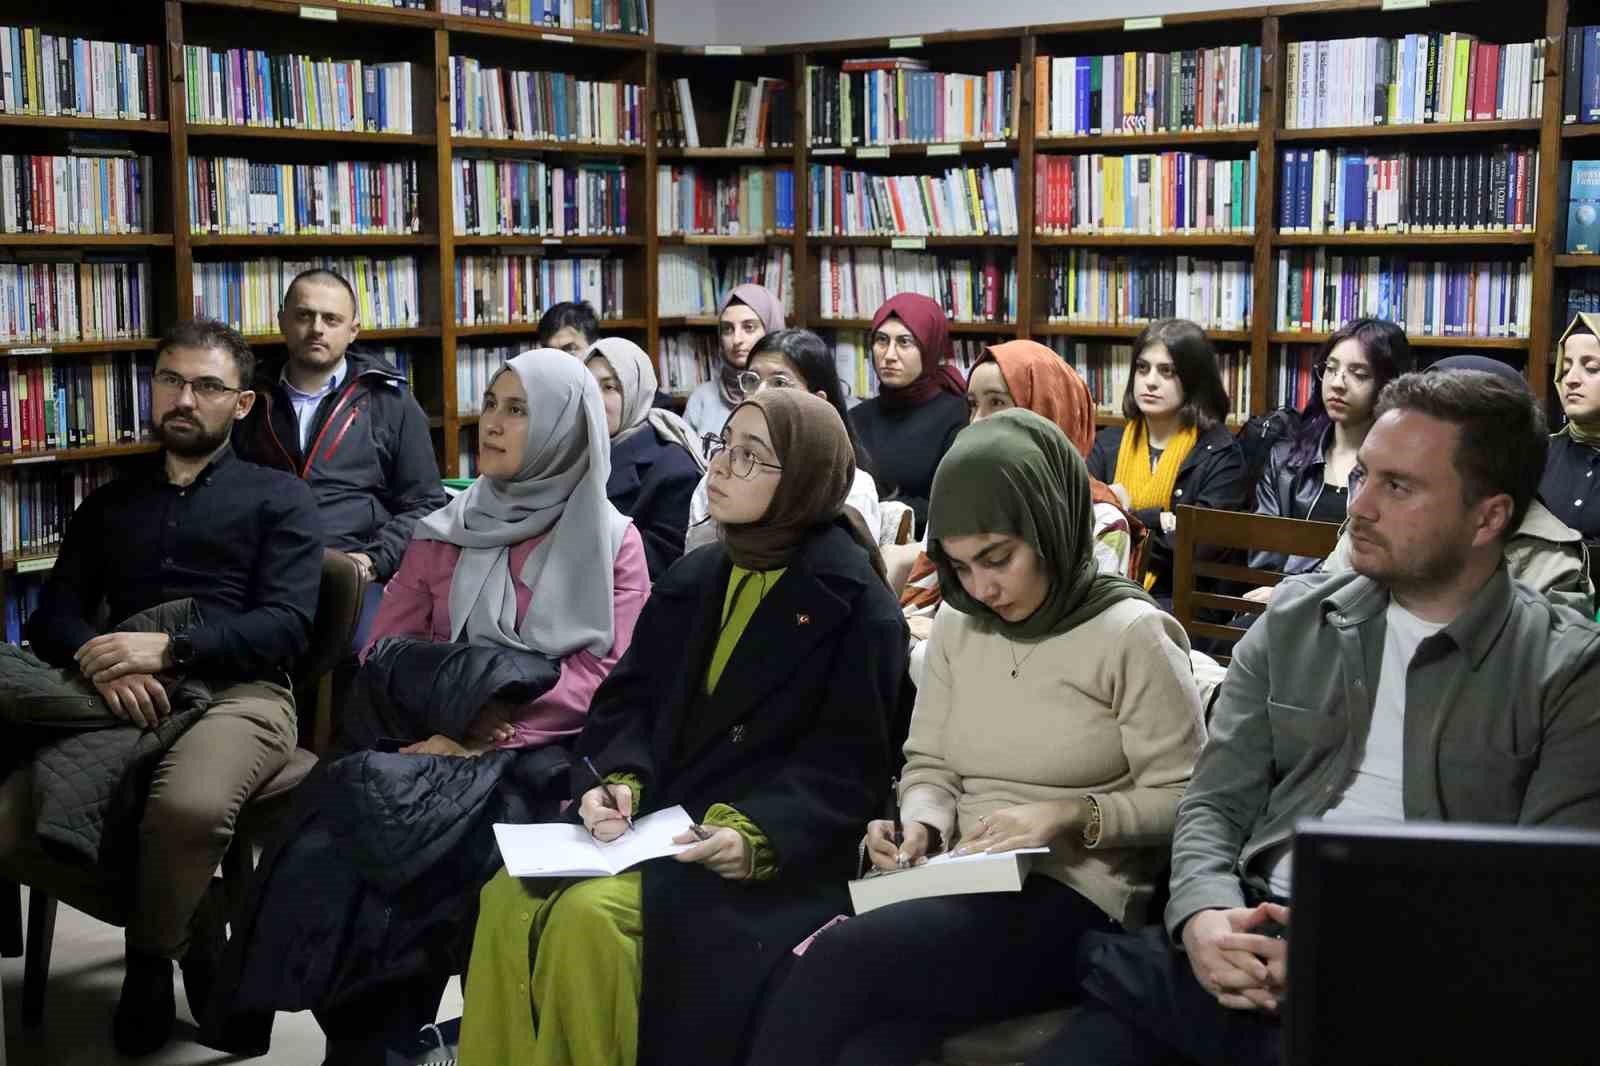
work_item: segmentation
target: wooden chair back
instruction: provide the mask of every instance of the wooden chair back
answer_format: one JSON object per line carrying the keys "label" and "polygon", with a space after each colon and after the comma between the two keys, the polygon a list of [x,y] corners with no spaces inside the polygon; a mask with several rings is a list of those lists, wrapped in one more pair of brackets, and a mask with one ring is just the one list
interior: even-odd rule
{"label": "wooden chair back", "polygon": [[[1328,556],[1336,546],[1340,526],[1336,524],[1274,517],[1182,505],[1176,509],[1177,525],[1174,558],[1173,613],[1193,641],[1198,638],[1233,643],[1242,637],[1246,629],[1214,620],[1223,612],[1230,619],[1240,614],[1261,614],[1266,606],[1242,596],[1213,591],[1221,581],[1228,587],[1247,586],[1254,588],[1276,586],[1286,575],[1225,561],[1241,552],[1262,551],[1321,558]],[[1229,656],[1212,654],[1220,661],[1226,663]]]}

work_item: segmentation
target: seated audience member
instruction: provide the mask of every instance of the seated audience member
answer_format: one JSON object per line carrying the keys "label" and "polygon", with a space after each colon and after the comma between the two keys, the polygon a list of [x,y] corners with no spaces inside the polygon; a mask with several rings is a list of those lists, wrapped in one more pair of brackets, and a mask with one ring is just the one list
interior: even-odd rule
{"label": "seated audience member", "polygon": [[[967,394],[971,425],[1003,410],[1018,408],[1030,410],[1056,423],[1080,455],[1087,455],[1095,434],[1094,405],[1090,392],[1076,371],[1050,349],[1034,341],[1020,340],[990,346],[970,373]],[[1098,571],[1129,576],[1135,540],[1142,540],[1144,531],[1123,509],[1107,485],[1091,478],[1089,483],[1093,509],[1093,551]],[[920,684],[927,639],[942,599],[937,567],[925,551],[918,554],[900,598],[912,636],[910,674],[914,683]]]}
{"label": "seated audience member", "polygon": [[381,357],[350,349],[359,334],[356,297],[348,281],[334,271],[319,268],[299,273],[286,290],[278,317],[288,353],[280,369],[256,383],[257,401],[234,431],[235,448],[243,459],[285,471],[304,479],[316,498],[326,546],[349,553],[371,583],[353,651],[360,649],[386,583],[397,569],[417,521],[446,502],[425,413],[406,386],[406,378]]}
{"label": "seated audience member", "polygon": [[[219,1047],[263,1053],[266,1032],[245,1027],[276,1010],[313,1010],[328,1037],[328,1062],[383,1065],[383,1040],[433,1021],[457,942],[464,943],[476,895],[499,863],[491,823],[552,816],[524,792],[525,767],[544,767],[538,749],[576,738],[597,689],[629,646],[650,586],[640,533],[605,497],[610,452],[601,391],[585,367],[558,350],[544,349],[519,354],[495,375],[485,393],[478,440],[479,477],[448,505],[423,519],[382,601],[356,694],[372,683],[373,659],[404,639],[493,650],[470,661],[481,671],[509,669],[520,655],[557,662],[559,677],[543,694],[520,704],[492,697],[479,706],[433,708],[432,719],[405,722],[403,734],[373,726],[359,711],[344,723],[341,747],[354,748],[383,735],[412,741],[391,754],[357,750],[327,765],[299,803],[282,845],[264,859],[250,906],[235,918],[222,1003],[213,1019]],[[370,833],[373,843],[349,847],[350,831]],[[388,841],[411,841],[401,856],[389,857]],[[395,718],[392,707],[368,711],[386,724]],[[400,886],[380,863],[406,868]]]}
{"label": "seated audience member", "polygon": [[588,350],[585,363],[601,389],[611,441],[611,470],[606,493],[618,510],[631,517],[643,540],[651,578],[657,581],[682,554],[692,495],[706,465],[701,445],[687,424],[675,413],[650,406],[657,391],[655,371],[645,351],[624,338],[603,338]]}
{"label": "seated audience member", "polygon": [[518,880],[501,871],[484,890],[468,980],[459,1059],[468,1066],[665,1063],[728,1066],[743,1062],[748,1028],[770,977],[804,938],[849,907],[845,884],[855,869],[859,826],[883,805],[890,770],[886,728],[904,670],[904,627],[871,543],[845,506],[854,460],[844,424],[829,404],[799,389],[768,389],[737,406],[712,457],[711,507],[724,532],[719,546],[687,555],[652,592],[632,648],[599,691],[574,754],[591,758],[606,785],[574,773],[575,812],[597,840],[611,841],[629,829],[625,818],[682,804],[701,830],[677,838],[693,848],[615,876],[580,880]]}
{"label": "seated audience member", "polygon": [[1166,853],[1175,813],[1204,737],[1184,631],[1135,582],[1099,571],[1093,554],[1093,500],[1084,462],[1058,427],[1029,411],[1009,409],[963,430],[934,480],[928,537],[948,603],[935,620],[900,779],[901,841],[887,819],[868,823],[864,846],[876,868],[891,870],[946,850],[965,853],[1045,846],[1020,892],[924,898],[885,906],[828,929],[815,939],[778,992],[750,1060],[763,1066],[916,1063],[931,1057],[950,1030],[1064,1003],[1070,994],[1066,965],[1083,933],[1143,924]]}
{"label": "seated audience member", "polygon": [[[820,337],[808,330],[786,329],[768,333],[757,341],[748,358],[746,369],[739,375],[739,393],[747,399],[764,389],[804,389],[829,402],[844,421],[855,461],[854,477],[845,503],[859,516],[875,543],[881,542],[881,510],[870,457],[859,441],[849,419],[846,394],[830,349]],[[716,540],[719,527],[710,510],[708,494],[710,477],[703,474],[691,500],[686,551]]]}
{"label": "seated audience member", "polygon": [[929,493],[936,467],[967,420],[965,384],[960,371],[949,362],[952,355],[946,315],[936,300],[916,294],[899,294],[886,301],[874,316],[871,335],[873,367],[879,384],[878,394],[851,410],[852,425],[875,462],[881,490],[911,507],[915,515],[915,531],[919,538],[926,523]]}
{"label": "seated audience member", "polygon": [[[1584,543],[1577,532],[1563,524],[1535,494],[1517,527],[1502,542],[1509,575],[1559,605],[1570,607],[1589,618],[1594,616],[1595,594],[1588,572]],[[1532,395],[1525,378],[1516,369],[1497,359],[1471,355],[1448,357],[1429,365],[1427,373],[1466,370],[1495,374],[1525,394]],[[1342,530],[1338,543],[1321,567],[1324,572],[1337,573],[1349,571],[1351,550],[1349,525]],[[1251,594],[1255,598],[1270,602],[1270,597]]]}
{"label": "seated audience member", "polygon": [[1178,813],[1165,932],[1096,940],[1080,955],[1087,998],[1037,1064],[1190,1062],[1237,1066],[1281,1061],[1280,1026],[1293,898],[1292,827],[1302,817],[1355,822],[1423,820],[1600,829],[1600,725],[1594,694],[1600,682],[1600,627],[1512,582],[1503,563],[1503,542],[1531,501],[1548,444],[1543,416],[1529,393],[1486,373],[1406,374],[1386,387],[1354,470],[1349,511],[1352,572],[1294,576],[1238,645],[1212,718],[1212,733]]}
{"label": "seated audience member", "polygon": [[[243,336],[219,322],[196,320],[177,324],[160,340],[152,381],[152,422],[163,452],[146,465],[94,491],[75,512],[26,634],[34,653],[53,666],[80,669],[118,717],[153,731],[172,712],[163,678],[173,675],[203,680],[215,693],[208,710],[175,740],[163,729],[156,742],[169,744],[150,782],[138,831],[137,858],[127,886],[126,972],[114,1023],[114,1044],[123,1055],[149,1054],[169,1041],[175,1017],[171,960],[182,959],[186,996],[198,1017],[213,982],[215,946],[198,938],[190,949],[192,919],[232,838],[236,816],[249,797],[285,765],[296,743],[295,707],[286,666],[307,649],[320,581],[322,542],[315,500],[304,483],[288,474],[241,461],[228,446],[234,423],[250,414],[255,359]],[[191,598],[201,620],[186,632],[96,633],[102,604],[117,621],[164,603]]]}
{"label": "seated audience member", "polygon": [[1561,339],[1556,371],[1556,389],[1568,424],[1552,437],[1550,451],[1541,482],[1541,495],[1554,515],[1592,544],[1600,541],[1600,493],[1595,485],[1600,467],[1600,332],[1600,315],[1580,312]]}
{"label": "seated audience member", "polygon": [[1225,425],[1229,404],[1211,343],[1199,326],[1186,320],[1171,319],[1149,324],[1133,343],[1133,370],[1122,402],[1126,425],[1107,427],[1098,434],[1088,459],[1089,476],[1108,483],[1131,513],[1147,528],[1145,587],[1163,601],[1171,597],[1176,506],[1183,504],[1225,510],[1239,509],[1248,491],[1242,452]]}
{"label": "seated audience member", "polygon": [[[1255,512],[1262,515],[1342,524],[1346,513],[1349,471],[1354,467],[1358,450],[1372,424],[1376,399],[1386,383],[1413,368],[1410,348],[1403,331],[1392,322],[1365,317],[1349,323],[1329,337],[1315,365],[1312,390],[1296,434],[1273,444],[1255,491]],[[1321,561],[1316,558],[1261,551],[1249,554],[1250,567],[1294,574],[1314,570]]]}
{"label": "seated audience member", "polygon": [[587,301],[565,301],[554,304],[543,313],[537,326],[537,336],[540,347],[559,350],[573,356],[582,356],[600,338],[601,332],[599,317]]}
{"label": "seated audience member", "polygon": [[703,383],[693,390],[685,407],[684,418],[697,435],[720,434],[733,409],[742,402],[739,379],[757,342],[766,334],[785,328],[783,304],[779,297],[761,285],[747,283],[734,287],[724,299],[719,315],[719,336],[722,356],[717,379]]}

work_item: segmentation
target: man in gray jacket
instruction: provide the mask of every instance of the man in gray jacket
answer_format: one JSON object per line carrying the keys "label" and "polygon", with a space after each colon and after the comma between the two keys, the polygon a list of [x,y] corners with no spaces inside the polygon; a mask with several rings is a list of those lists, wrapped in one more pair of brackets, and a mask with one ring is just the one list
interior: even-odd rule
{"label": "man in gray jacket", "polygon": [[1237,648],[1214,713],[1212,732],[1178,812],[1166,929],[1097,940],[1081,958],[1088,998],[1039,1062],[1120,1064],[1184,1060],[1244,1066],[1279,1062],[1281,1038],[1278,1014],[1287,979],[1287,934],[1293,888],[1292,827],[1301,818],[1347,821],[1422,820],[1600,828],[1600,626],[1509,579],[1502,542],[1522,521],[1537,488],[1547,446],[1544,419],[1531,395],[1487,373],[1408,374],[1387,385],[1350,482],[1350,572],[1290,578]]}

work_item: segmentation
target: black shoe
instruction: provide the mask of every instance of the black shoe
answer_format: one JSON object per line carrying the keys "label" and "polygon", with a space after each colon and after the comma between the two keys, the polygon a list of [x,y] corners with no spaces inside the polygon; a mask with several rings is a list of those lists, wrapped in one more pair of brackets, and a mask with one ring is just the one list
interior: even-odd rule
{"label": "black shoe", "polygon": [[171,960],[130,950],[126,954],[125,976],[113,1026],[113,1041],[118,1052],[125,1056],[143,1056],[157,1051],[170,1041],[175,1021],[175,1006]]}
{"label": "black shoe", "polygon": [[213,946],[196,937],[179,962],[186,997],[191,1013],[197,1024],[203,1022],[216,984],[218,971],[218,958]]}

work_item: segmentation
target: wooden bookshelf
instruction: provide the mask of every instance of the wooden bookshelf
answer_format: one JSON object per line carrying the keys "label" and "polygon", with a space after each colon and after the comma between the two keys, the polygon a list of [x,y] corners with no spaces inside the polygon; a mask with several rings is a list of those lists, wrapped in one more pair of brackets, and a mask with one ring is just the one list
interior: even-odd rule
{"label": "wooden bookshelf", "polygon": [[644,156],[647,151],[646,145],[628,144],[609,144],[589,142],[477,137],[453,135],[449,137],[450,145],[457,149],[484,150],[508,153],[530,153],[601,157],[608,156]]}
{"label": "wooden bookshelf", "polygon": [[130,249],[163,247],[170,248],[174,243],[172,233],[111,234],[107,235],[35,233],[20,234],[12,233],[0,233],[0,247],[27,248],[126,248]]}
{"label": "wooden bookshelf", "polygon": [[438,245],[438,235],[427,233],[403,234],[250,234],[206,234],[190,234],[188,242],[193,248],[231,248],[272,250],[276,249],[289,250],[316,247],[359,249],[369,248],[422,247]]}
{"label": "wooden bookshelf", "polygon": [[1536,243],[1536,234],[1531,232],[1511,231],[1467,231],[1446,233],[1416,232],[1279,233],[1273,237],[1273,244],[1278,246],[1419,247],[1453,248],[1467,246],[1530,246]]}
{"label": "wooden bookshelf", "polygon": [[159,445],[152,442],[139,442],[96,447],[84,447],[12,454],[0,456],[0,468],[8,468],[60,461],[88,461],[112,459],[135,455],[148,454],[159,450]]}
{"label": "wooden bookshelf", "polygon": [[216,138],[303,142],[327,142],[331,144],[428,146],[435,143],[433,134],[301,129],[286,127],[264,127],[185,123],[185,136],[200,139]]}
{"label": "wooden bookshelf", "polygon": [[[1407,341],[1414,348],[1448,348],[1489,351],[1500,350],[1514,351],[1530,349],[1530,338],[1521,337],[1428,336],[1407,334]],[[1268,336],[1271,344],[1322,344],[1331,336],[1328,332],[1311,331],[1274,331]]]}
{"label": "wooden bookshelf", "polygon": [[1037,152],[1061,154],[1099,154],[1104,155],[1138,153],[1163,149],[1190,150],[1222,145],[1254,145],[1259,138],[1259,130],[1253,127],[1234,130],[1180,131],[1163,133],[1092,135],[1065,137],[1042,136],[1033,140]]}
{"label": "wooden bookshelf", "polygon": [[1486,120],[1486,121],[1367,126],[1324,127],[1305,129],[1284,129],[1277,132],[1277,140],[1284,142],[1324,142],[1392,139],[1396,138],[1472,136],[1486,137],[1513,134],[1537,134],[1541,129],[1543,120]]}
{"label": "wooden bookshelf", "polygon": [[1034,234],[1032,242],[1035,247],[1074,247],[1183,248],[1226,247],[1253,248],[1256,242],[1255,236],[1250,234],[1197,233],[1155,234],[1098,234],[1094,233],[1046,234]]}
{"label": "wooden bookshelf", "polygon": [[131,120],[68,116],[49,116],[5,113],[0,115],[0,128],[48,130],[60,130],[111,131],[123,133],[138,133],[167,134],[170,126],[166,120]]}
{"label": "wooden bookshelf", "polygon": [[0,341],[0,357],[18,354],[82,355],[106,352],[154,351],[158,342],[156,338],[131,338],[114,340],[75,341],[24,340]]}

